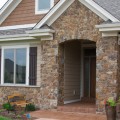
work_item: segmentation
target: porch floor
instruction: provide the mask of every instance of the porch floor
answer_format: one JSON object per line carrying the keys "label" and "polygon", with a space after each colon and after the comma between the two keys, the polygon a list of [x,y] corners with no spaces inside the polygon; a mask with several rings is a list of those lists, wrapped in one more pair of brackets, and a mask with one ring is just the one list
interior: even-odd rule
{"label": "porch floor", "polygon": [[84,113],[71,113],[63,112],[59,112],[55,110],[47,110],[45,111],[42,110],[38,111],[30,113],[32,117],[38,118],[35,120],[107,120],[105,115],[90,114]]}
{"label": "porch floor", "polygon": [[85,113],[96,113],[96,106],[94,102],[75,102],[77,103],[72,103],[61,106],[58,106],[58,111],[67,112],[72,112]]}

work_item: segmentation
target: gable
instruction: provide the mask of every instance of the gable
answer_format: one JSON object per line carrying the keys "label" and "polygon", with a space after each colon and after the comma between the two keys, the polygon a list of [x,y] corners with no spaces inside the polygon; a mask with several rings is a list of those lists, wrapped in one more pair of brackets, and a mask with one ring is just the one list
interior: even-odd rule
{"label": "gable", "polygon": [[[89,24],[93,21],[94,21],[94,25],[103,23],[104,21],[102,18],[97,15],[84,5],[78,1],[76,0],[63,12],[65,13],[60,14],[62,15],[58,17],[60,18],[57,18],[55,22],[50,25],[52,26],[57,23],[59,22],[57,21],[62,21],[58,23],[62,25],[65,24],[69,23],[68,22],[72,24],[72,23],[77,26],[79,26],[79,24],[83,23],[87,26],[85,27],[89,26]],[[71,26],[70,24],[69,26]]]}
{"label": "gable", "polygon": [[37,24],[34,28],[34,29],[39,28],[45,24],[49,25],[49,26],[56,21],[57,18],[71,5],[74,1],[78,1],[83,4],[96,14],[102,18],[103,20],[108,21],[106,20],[111,20],[113,22],[119,22],[119,20],[113,16],[107,11],[101,7],[92,0],[61,0],[57,5],[52,8],[54,9],[51,9],[49,13],[39,22]]}
{"label": "gable", "polygon": [[55,36],[55,40],[59,40],[63,42],[64,42],[64,40],[81,39],[87,39],[95,41],[99,40],[101,36],[100,32],[95,27],[96,24],[100,24],[104,22],[104,20],[103,20],[93,12],[90,10],[88,8],[78,1],[76,1],[59,17],[51,26],[56,32]]}
{"label": "gable", "polygon": [[[42,19],[45,15],[46,14],[41,14],[35,15],[35,0],[22,0],[22,1],[14,10],[1,25],[2,26],[8,26],[17,25],[28,24],[32,24],[36,23]],[[55,5],[58,1],[60,0],[55,0]]]}

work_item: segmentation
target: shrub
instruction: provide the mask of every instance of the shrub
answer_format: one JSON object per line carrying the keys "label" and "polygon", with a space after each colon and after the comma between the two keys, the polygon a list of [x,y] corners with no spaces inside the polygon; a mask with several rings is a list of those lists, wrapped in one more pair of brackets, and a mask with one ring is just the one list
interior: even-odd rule
{"label": "shrub", "polygon": [[9,103],[5,103],[4,105],[3,103],[3,108],[7,110],[13,110],[13,108]]}
{"label": "shrub", "polygon": [[29,104],[27,105],[26,106],[26,110],[29,111],[35,111],[35,105],[33,104]]}
{"label": "shrub", "polygon": [[12,120],[12,119],[1,116],[0,115],[0,120]]}
{"label": "shrub", "polygon": [[109,97],[105,102],[105,105],[113,107],[117,106],[116,105],[116,99],[115,101],[113,97]]}

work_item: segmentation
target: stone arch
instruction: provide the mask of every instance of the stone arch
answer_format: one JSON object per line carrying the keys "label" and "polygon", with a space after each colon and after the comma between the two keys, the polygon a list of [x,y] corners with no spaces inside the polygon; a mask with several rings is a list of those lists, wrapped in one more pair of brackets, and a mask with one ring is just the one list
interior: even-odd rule
{"label": "stone arch", "polygon": [[70,42],[71,44],[76,42],[76,43],[80,45],[80,48],[81,50],[81,46],[84,42],[84,44],[89,44],[90,45],[91,43],[91,48],[93,45],[96,49],[96,42],[94,40],[80,39],[64,39],[64,41],[60,41],[59,43],[58,58],[59,58],[58,65],[58,69],[59,75],[58,79],[59,83],[58,90],[58,105],[63,105],[64,103],[64,76],[65,68],[64,67],[65,63],[64,65],[65,61],[65,60],[64,56],[65,58],[64,54],[65,50],[65,45],[69,44]]}

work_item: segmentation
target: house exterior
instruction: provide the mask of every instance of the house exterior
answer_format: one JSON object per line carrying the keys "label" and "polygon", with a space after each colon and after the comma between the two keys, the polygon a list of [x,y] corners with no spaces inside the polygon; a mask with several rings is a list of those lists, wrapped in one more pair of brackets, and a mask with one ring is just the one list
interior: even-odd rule
{"label": "house exterior", "polygon": [[8,2],[4,5],[0,11],[0,81],[0,102],[1,104],[7,101],[6,96],[10,94],[17,93],[21,93],[26,95],[27,99],[31,99],[31,101],[35,103],[36,106],[42,109],[48,109],[57,108],[57,106],[69,103],[80,101],[85,98],[87,98],[95,100],[96,108],[96,112],[104,112],[104,106],[103,102],[105,98],[112,97],[118,97],[119,95],[120,82],[119,77],[119,69],[120,63],[119,59],[120,49],[119,45],[120,43],[119,37],[120,27],[120,12],[119,7],[120,3],[119,0],[50,0],[8,0]]}

